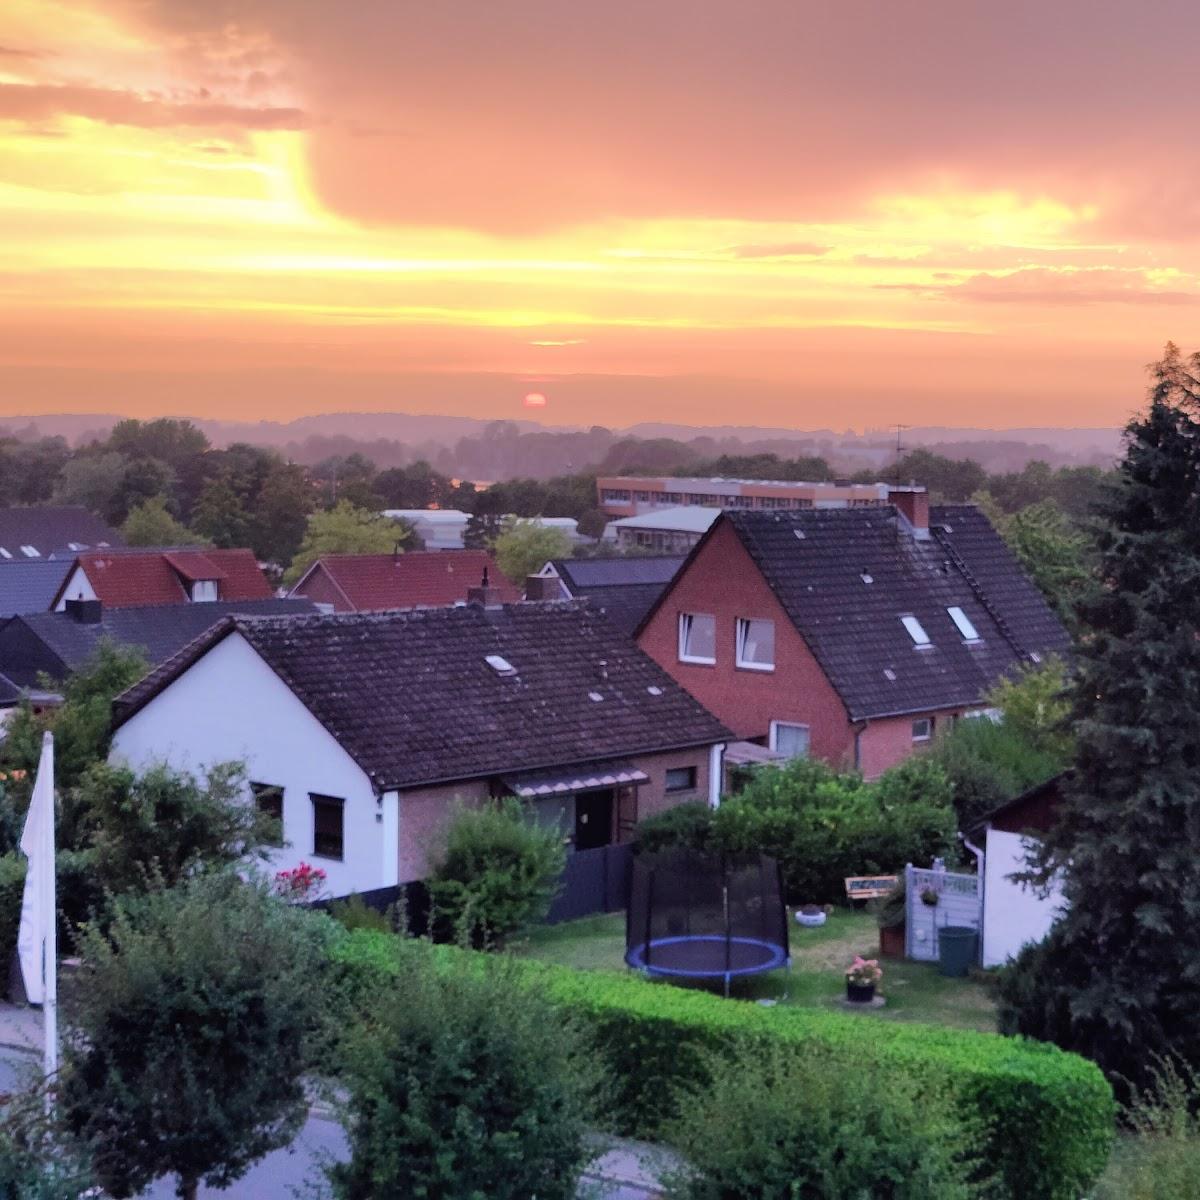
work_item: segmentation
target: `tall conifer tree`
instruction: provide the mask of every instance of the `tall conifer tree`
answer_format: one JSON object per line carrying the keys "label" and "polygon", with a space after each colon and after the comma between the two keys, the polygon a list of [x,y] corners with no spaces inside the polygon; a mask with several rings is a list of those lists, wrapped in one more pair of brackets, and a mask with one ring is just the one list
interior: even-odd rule
{"label": "tall conifer tree", "polygon": [[1187,360],[1171,345],[1155,368],[1149,410],[1128,424],[1126,453],[1116,483],[1102,503],[1101,558],[1096,586],[1079,605],[1083,635],[1077,657],[1072,716],[1079,749],[1061,820],[1043,844],[1037,871],[1042,880],[1060,874],[1069,907],[1042,945],[1024,951],[1003,978],[1001,1027],[1061,1044],[1095,1059],[1117,1084],[1143,1085],[1165,1055],[1200,1066],[1200,423],[1200,355]]}

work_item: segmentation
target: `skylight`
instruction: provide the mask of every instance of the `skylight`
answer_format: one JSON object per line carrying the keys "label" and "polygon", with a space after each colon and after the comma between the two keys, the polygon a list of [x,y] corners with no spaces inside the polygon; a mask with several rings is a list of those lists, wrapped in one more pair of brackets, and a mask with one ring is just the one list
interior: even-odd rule
{"label": "skylight", "polygon": [[20,547],[22,552],[26,557],[33,558],[40,557],[39,551],[33,545],[23,545]]}
{"label": "skylight", "polygon": [[0,546],[0,556],[6,559],[10,559],[13,557],[10,551],[4,547]]}
{"label": "skylight", "polygon": [[884,668],[883,671],[885,678],[892,682],[896,681],[897,677],[895,671],[891,668]]}
{"label": "skylight", "polygon": [[490,654],[485,656],[485,661],[490,668],[499,675],[504,676],[512,676],[517,674],[517,670],[507,659],[500,655],[496,654]]}
{"label": "skylight", "polygon": [[903,625],[917,647],[931,646],[931,640],[918,619],[913,615],[900,616]]}
{"label": "skylight", "polygon": [[649,685],[646,690],[651,695],[656,696],[660,696],[663,694],[663,690],[656,685]]}
{"label": "skylight", "polygon": [[869,584],[873,583],[873,577],[866,568],[863,568],[860,576],[864,584]]}
{"label": "skylight", "polygon": [[981,640],[976,628],[960,606],[949,606],[946,611],[953,621],[959,632],[966,641],[977,641]]}

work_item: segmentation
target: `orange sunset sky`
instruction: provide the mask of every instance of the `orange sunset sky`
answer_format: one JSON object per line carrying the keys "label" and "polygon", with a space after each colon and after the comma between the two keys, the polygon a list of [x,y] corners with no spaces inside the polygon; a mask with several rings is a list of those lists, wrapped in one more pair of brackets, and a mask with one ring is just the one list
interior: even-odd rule
{"label": "orange sunset sky", "polygon": [[545,422],[625,424],[647,419],[843,428],[895,423],[997,426],[1117,424],[1141,399],[1145,366],[1169,337],[1193,349],[1200,292],[1200,197],[1194,55],[1200,8],[1178,2],[895,0],[604,0],[1,0],[0,18],[0,415],[61,411],[283,419],[313,412],[395,409],[512,418],[531,389],[546,394]]}

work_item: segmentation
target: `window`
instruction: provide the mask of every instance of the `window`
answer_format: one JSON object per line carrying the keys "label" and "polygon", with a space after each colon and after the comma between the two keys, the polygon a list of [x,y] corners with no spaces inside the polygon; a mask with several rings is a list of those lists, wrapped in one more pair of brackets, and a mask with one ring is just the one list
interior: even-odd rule
{"label": "window", "polygon": [[980,641],[980,637],[976,629],[962,608],[958,606],[947,607],[947,612],[965,641],[971,642]]}
{"label": "window", "polygon": [[0,556],[6,559],[10,559],[14,556],[7,548],[0,546]]}
{"label": "window", "polygon": [[496,674],[507,677],[513,676],[517,674],[517,670],[515,666],[503,656],[498,654],[490,654],[485,656],[485,662]]}
{"label": "window", "polygon": [[776,721],[771,721],[769,741],[771,749],[789,758],[805,758],[809,756],[810,736],[809,726]]}
{"label": "window", "polygon": [[645,547],[652,547],[654,542],[652,533],[644,531],[638,531],[636,534],[636,541],[638,546]]}
{"label": "window", "polygon": [[344,859],[344,799],[316,794],[310,794],[313,810],[314,835],[313,840],[313,855],[321,857],[339,860]]}
{"label": "window", "polygon": [[645,503],[650,502],[653,497],[651,492],[646,490],[638,490],[633,494],[636,501]]}
{"label": "window", "polygon": [[715,639],[716,623],[714,615],[681,613],[679,620],[679,661],[708,664],[715,664]]}
{"label": "window", "polygon": [[772,620],[737,618],[736,629],[737,667],[755,670],[770,671],[774,669],[775,654],[774,624]]}
{"label": "window", "polygon": [[916,646],[920,648],[932,646],[929,637],[916,617],[908,615],[900,618],[905,628]]}
{"label": "window", "polygon": [[691,791],[695,790],[697,781],[697,771],[696,766],[670,768],[666,771],[665,788],[666,793],[674,793]]}
{"label": "window", "polygon": [[603,492],[603,500],[606,502],[628,502],[631,497],[630,491],[622,489],[605,489]]}
{"label": "window", "polygon": [[278,823],[278,828],[273,838],[268,844],[276,846],[284,846],[283,829],[283,788],[279,786],[255,782],[249,784],[258,813]]}
{"label": "window", "polygon": [[193,583],[192,590],[192,602],[215,602],[218,598],[218,584],[216,580],[198,580]]}
{"label": "window", "polygon": [[934,719],[927,717],[913,720],[912,725],[912,738],[913,742],[923,742],[931,740],[934,728]]}
{"label": "window", "polygon": [[25,544],[20,547],[21,551],[26,557],[33,558],[40,557],[39,551],[32,545]]}

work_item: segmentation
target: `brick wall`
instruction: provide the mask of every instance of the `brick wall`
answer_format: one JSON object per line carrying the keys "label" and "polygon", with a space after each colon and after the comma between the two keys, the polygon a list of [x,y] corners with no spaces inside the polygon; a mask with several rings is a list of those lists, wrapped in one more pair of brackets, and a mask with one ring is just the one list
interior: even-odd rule
{"label": "brick wall", "polygon": [[920,714],[869,721],[859,738],[859,766],[865,778],[871,779],[908,758],[913,753],[929,746],[930,742],[914,742],[912,735],[913,721],[919,717],[931,717],[934,722],[934,738],[948,731],[956,715],[963,710],[948,710],[929,714]]}
{"label": "brick wall", "polygon": [[335,612],[345,612],[354,611],[341,591],[335,586],[322,566],[318,566],[308,577],[298,589],[292,589],[291,596],[308,598],[315,603],[330,604]]}

